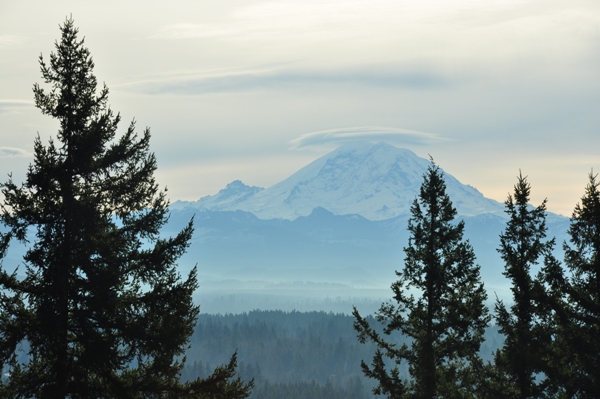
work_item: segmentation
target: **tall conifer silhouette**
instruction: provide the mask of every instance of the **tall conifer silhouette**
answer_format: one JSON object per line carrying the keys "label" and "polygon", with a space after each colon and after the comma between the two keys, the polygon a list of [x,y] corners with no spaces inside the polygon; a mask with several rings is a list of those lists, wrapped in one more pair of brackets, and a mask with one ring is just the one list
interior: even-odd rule
{"label": "tall conifer silhouette", "polygon": [[192,302],[192,293],[197,287],[195,268],[185,279],[178,274],[175,263],[188,247],[192,232],[192,220],[176,237],[159,238],[159,229],[168,219],[168,202],[155,181],[156,159],[149,149],[150,133],[147,128],[138,137],[133,121],[122,135],[116,134],[120,116],[113,113],[107,105],[108,90],[105,86],[98,91],[90,52],[79,39],[72,19],[67,19],[61,28],[62,36],[47,65],[40,55],[42,78],[51,87],[48,92],[38,85],[34,85],[35,103],[42,113],[60,122],[56,139],[44,145],[38,137],[34,144],[34,162],[29,167],[24,184],[18,185],[11,180],[1,186],[4,199],[0,218],[9,231],[1,236],[0,254],[4,255],[12,238],[29,245],[22,266],[15,272],[0,271],[0,359],[6,373],[0,384],[0,397],[71,398],[162,398],[205,397],[242,398],[247,396],[249,387],[234,377],[235,355],[229,365],[217,369],[211,377],[182,384],[180,378],[184,353],[199,310]]}
{"label": "tall conifer silhouette", "polygon": [[[471,365],[480,363],[478,353],[489,318],[484,302],[487,296],[482,283],[472,247],[468,242],[463,240],[464,222],[455,222],[456,212],[447,193],[442,171],[432,163],[424,177],[418,198],[413,202],[408,227],[411,234],[408,245],[404,250],[406,254],[404,268],[396,273],[399,279],[390,286],[394,294],[393,301],[382,304],[375,318],[384,325],[383,332],[388,335],[396,331],[411,339],[413,343],[399,346],[383,336],[354,309],[355,325],[361,342],[372,341],[379,346],[370,366],[363,362],[362,367],[365,375],[378,381],[374,392],[392,398],[403,398],[468,397],[476,387]],[[401,376],[399,365],[404,362],[408,364],[409,376]],[[397,365],[388,371],[385,358],[391,359]]]}
{"label": "tall conifer silhouette", "polygon": [[531,188],[526,178],[520,174],[513,193],[505,202],[506,212],[509,217],[506,228],[500,237],[500,246],[498,250],[505,264],[504,274],[512,283],[513,302],[508,308],[502,301],[496,300],[496,321],[500,332],[506,337],[503,347],[496,352],[493,372],[496,377],[496,394],[508,398],[532,398],[543,397],[546,391],[547,385],[542,373],[547,370],[547,351],[550,345],[552,326],[546,322],[550,313],[548,299],[540,277],[532,275],[532,267],[540,267],[543,271],[545,266],[557,267],[558,263],[552,254],[554,239],[546,240],[546,199],[536,208],[529,204]]}

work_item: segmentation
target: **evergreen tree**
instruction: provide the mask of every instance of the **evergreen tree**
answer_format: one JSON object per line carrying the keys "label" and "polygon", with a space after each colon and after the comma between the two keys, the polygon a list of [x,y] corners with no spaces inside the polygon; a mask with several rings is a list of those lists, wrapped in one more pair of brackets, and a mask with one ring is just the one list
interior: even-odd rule
{"label": "evergreen tree", "polygon": [[545,241],[546,235],[546,199],[536,209],[529,204],[531,189],[527,179],[520,174],[517,183],[514,187],[514,195],[509,195],[505,203],[509,219],[505,231],[501,234],[499,252],[505,264],[504,274],[512,283],[511,289],[514,303],[508,308],[502,301],[497,300],[495,308],[497,325],[501,334],[505,336],[504,346],[495,353],[495,362],[493,372],[494,387],[489,395],[499,395],[506,398],[535,398],[544,397],[546,390],[543,375],[547,370],[548,353],[553,325],[547,322],[550,313],[549,309],[548,296],[545,292],[541,277],[535,278],[531,276],[531,268],[542,262],[540,277],[546,268],[560,267],[552,254],[554,239]]}
{"label": "evergreen tree", "polygon": [[[442,171],[433,162],[426,173],[418,197],[412,205],[408,228],[411,234],[408,245],[404,250],[406,255],[404,269],[396,273],[399,279],[391,285],[395,300],[382,304],[375,318],[384,325],[383,332],[388,335],[398,331],[410,339],[412,343],[400,345],[395,344],[385,337],[354,309],[355,327],[359,334],[359,339],[363,344],[368,340],[376,342],[378,349],[370,366],[362,362],[362,367],[365,375],[379,381],[373,393],[386,395],[390,398],[461,398],[471,396],[474,386],[471,364],[479,364],[478,352],[483,339],[484,330],[490,319],[484,303],[487,296],[480,278],[479,266],[474,264],[475,256],[471,245],[463,239],[464,221],[455,222],[456,212],[447,193]],[[410,378],[401,375],[399,365],[403,362],[408,362]],[[391,370],[387,370],[385,356],[396,364]]]}
{"label": "evergreen tree", "polygon": [[185,279],[178,274],[175,263],[188,247],[192,232],[192,220],[176,237],[160,238],[159,229],[168,218],[168,202],[154,180],[156,161],[149,149],[150,132],[147,128],[139,138],[132,123],[120,138],[116,133],[120,118],[107,105],[108,90],[105,86],[97,92],[97,81],[92,72],[94,64],[87,48],[79,40],[72,19],[67,19],[61,29],[62,36],[48,64],[39,56],[43,80],[52,87],[49,93],[36,84],[34,88],[35,104],[43,113],[57,119],[60,125],[56,142],[52,140],[45,147],[38,136],[34,144],[34,163],[29,167],[24,184],[16,185],[11,178],[1,186],[4,199],[0,218],[7,228],[0,241],[0,254],[4,256],[12,238],[30,245],[24,257],[25,272],[0,270],[0,359],[5,377],[0,383],[0,398],[170,398],[197,397],[242,398],[248,396],[249,386],[235,378],[235,356],[206,379],[180,383],[180,373],[185,360],[183,356],[199,310],[192,302],[192,293],[197,287],[195,268]]}
{"label": "evergreen tree", "polygon": [[569,231],[571,246],[564,242],[565,264],[568,270],[567,277],[562,276],[562,269],[547,273],[547,281],[552,290],[561,294],[554,303],[555,340],[552,353],[553,357],[552,384],[555,390],[570,398],[587,398],[600,397],[600,194],[597,176],[590,172],[589,181],[580,204],[576,205],[571,220]]}

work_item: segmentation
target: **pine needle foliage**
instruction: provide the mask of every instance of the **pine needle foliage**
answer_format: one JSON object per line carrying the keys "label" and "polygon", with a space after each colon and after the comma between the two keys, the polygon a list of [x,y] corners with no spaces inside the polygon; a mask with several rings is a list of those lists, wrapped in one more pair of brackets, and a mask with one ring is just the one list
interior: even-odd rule
{"label": "pine needle foliage", "polygon": [[4,375],[0,383],[0,398],[241,398],[248,396],[250,386],[235,378],[235,358],[206,379],[180,384],[180,373],[185,359],[183,355],[194,327],[199,308],[192,303],[192,293],[197,287],[196,268],[184,279],[178,274],[175,263],[188,247],[193,230],[192,221],[178,234],[170,238],[161,238],[158,231],[168,218],[168,202],[155,181],[156,159],[149,149],[150,132],[147,128],[138,136],[133,121],[121,136],[116,133],[121,118],[107,106],[108,90],[104,85],[98,92],[92,57],[69,17],[61,27],[61,37],[47,64],[41,56],[39,61],[44,82],[50,86],[49,92],[36,84],[33,89],[37,108],[58,121],[60,126],[56,139],[44,145],[38,136],[34,143],[34,160],[28,169],[25,182],[18,186],[11,178],[1,186],[3,197],[0,219],[7,229],[0,237],[0,254],[4,256],[12,239],[28,245],[22,266],[13,272],[0,270],[0,358]]}
{"label": "pine needle foliage", "polygon": [[[476,385],[473,366],[481,364],[477,353],[483,340],[484,330],[490,319],[484,303],[487,297],[471,245],[463,239],[464,222],[455,220],[456,212],[446,191],[443,173],[433,161],[425,175],[418,198],[413,201],[408,227],[411,236],[405,251],[404,268],[396,273],[398,280],[392,284],[393,300],[382,304],[375,317],[383,326],[383,334],[376,326],[372,326],[354,309],[355,325],[360,342],[373,341],[379,347],[370,365],[362,362],[363,374],[378,381],[373,393],[393,398],[467,398],[473,396]],[[399,333],[410,339],[410,344],[395,344],[386,336],[393,333]],[[402,375],[400,366],[407,363],[409,375]]]}
{"label": "pine needle foliage", "polygon": [[580,203],[576,205],[570,221],[569,236],[569,243],[564,243],[566,274],[560,269],[549,270],[546,274],[547,284],[555,294],[553,304],[554,315],[553,322],[555,337],[552,347],[551,367],[552,387],[560,394],[569,398],[591,398],[600,396],[600,185],[595,174],[589,173],[589,182]]}
{"label": "pine needle foliage", "polygon": [[[495,361],[493,370],[495,385],[495,394],[508,398],[538,398],[546,396],[547,380],[544,373],[548,370],[548,351],[551,341],[553,324],[546,321],[551,317],[549,297],[543,285],[543,274],[551,268],[560,268],[559,264],[552,254],[554,239],[546,240],[546,199],[537,208],[529,204],[531,188],[526,177],[519,174],[517,183],[514,187],[514,193],[505,200],[505,211],[509,217],[506,228],[500,237],[500,246],[498,250],[505,265],[504,275],[511,281],[513,303],[508,307],[500,300],[496,300],[495,317],[500,333],[505,336],[504,346],[495,353]],[[537,277],[532,275],[534,267],[540,267]]]}

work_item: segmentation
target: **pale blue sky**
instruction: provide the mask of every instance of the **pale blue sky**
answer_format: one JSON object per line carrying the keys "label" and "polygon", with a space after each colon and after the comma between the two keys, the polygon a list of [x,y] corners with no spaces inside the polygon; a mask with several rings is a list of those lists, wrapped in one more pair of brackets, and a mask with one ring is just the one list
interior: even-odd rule
{"label": "pale blue sky", "polygon": [[123,129],[134,116],[140,129],[148,125],[153,133],[152,146],[159,160],[158,182],[169,187],[169,198],[192,200],[215,193],[233,179],[268,188],[342,142],[353,139],[383,140],[410,149],[425,158],[430,153],[443,168],[464,183],[475,186],[488,197],[503,201],[515,182],[520,168],[532,183],[534,203],[548,196],[551,211],[569,215],[582,194],[590,168],[600,171],[600,1],[482,0],[230,1],[101,1],[0,1],[0,172],[23,176],[37,131],[45,138],[56,133],[56,124],[32,107],[32,83],[41,82],[37,59],[40,53],[47,58],[59,36],[58,25],[71,13],[96,62],[96,76],[112,90],[108,102],[123,115]]}

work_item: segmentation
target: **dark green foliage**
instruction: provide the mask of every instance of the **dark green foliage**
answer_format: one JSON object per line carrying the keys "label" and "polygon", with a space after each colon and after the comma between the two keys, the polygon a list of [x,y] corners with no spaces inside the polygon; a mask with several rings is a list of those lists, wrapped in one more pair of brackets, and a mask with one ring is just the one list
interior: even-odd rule
{"label": "dark green foliage", "polygon": [[49,93],[36,84],[34,88],[36,106],[45,114],[57,119],[60,125],[56,140],[44,146],[38,136],[34,145],[34,163],[29,167],[25,183],[19,187],[11,179],[1,187],[4,201],[0,218],[9,231],[1,236],[0,254],[4,255],[12,238],[29,245],[24,260],[24,275],[0,270],[0,361],[8,377],[0,384],[0,397],[37,398],[114,398],[213,397],[242,398],[248,396],[248,387],[239,380],[231,380],[235,373],[235,358],[206,378],[180,384],[180,374],[184,360],[182,356],[194,327],[199,307],[192,305],[191,296],[197,286],[195,269],[183,280],[177,272],[175,262],[188,247],[192,232],[192,222],[173,238],[159,238],[159,228],[167,221],[167,201],[155,182],[156,161],[149,149],[150,134],[148,128],[138,137],[133,122],[119,138],[116,132],[121,117],[112,113],[107,104],[108,89],[104,86],[98,93],[91,55],[79,39],[72,20],[68,19],[61,28],[62,36],[48,65],[39,57],[43,80],[51,87]]}
{"label": "dark green foliage", "polygon": [[211,368],[211,364],[218,364],[224,361],[224,354],[237,347],[239,362],[238,373],[243,380],[254,379],[255,385],[250,398],[287,398],[291,397],[312,398],[330,397],[351,398],[366,398],[369,389],[360,369],[360,359],[373,354],[375,345],[361,345],[357,342],[352,328],[353,318],[349,315],[315,312],[252,311],[248,313],[233,315],[199,315],[196,331],[191,338],[191,348],[187,351],[188,363],[181,374],[184,380],[204,376]]}
{"label": "dark green foliage", "polygon": [[[396,273],[399,279],[392,284],[395,302],[385,302],[377,313],[377,320],[385,325],[384,333],[388,335],[397,330],[412,341],[401,345],[390,342],[354,309],[355,327],[359,334],[360,342],[374,341],[378,348],[371,365],[361,363],[365,374],[379,383],[374,392],[392,398],[470,397],[475,384],[472,365],[480,363],[478,353],[489,318],[487,309],[484,304],[486,295],[472,248],[463,238],[464,222],[454,223],[456,212],[446,192],[442,171],[432,163],[424,177],[419,196],[413,203],[408,228],[411,234],[408,245],[405,249],[405,269]],[[403,377],[399,366],[403,361],[409,365],[410,378]],[[395,364],[390,371],[384,357],[390,358]]]}
{"label": "dark green foliage", "polygon": [[[498,250],[505,264],[504,274],[512,283],[511,289],[514,302],[508,309],[502,301],[497,300],[495,317],[500,331],[506,338],[503,346],[495,355],[495,361],[488,395],[500,395],[507,398],[536,398],[545,396],[546,382],[543,373],[547,371],[548,350],[551,340],[552,323],[547,322],[550,318],[549,298],[542,283],[545,269],[560,267],[552,255],[554,240],[546,240],[546,201],[536,208],[529,204],[530,186],[525,177],[519,175],[517,183],[514,188],[514,195],[510,195],[505,203],[509,220],[500,240],[501,244]],[[533,267],[541,267],[540,277],[535,278],[531,276]]]}
{"label": "dark green foliage", "polygon": [[[249,376],[256,378],[258,388],[262,378],[274,382],[284,383],[291,382],[309,382],[313,380],[320,384],[325,384],[328,378],[335,384],[345,384],[349,377],[361,375],[360,359],[373,354],[374,345],[360,345],[356,340],[352,327],[353,319],[348,315],[317,312],[252,311],[246,314],[220,316],[203,314],[199,315],[198,324],[190,342],[191,347],[186,353],[191,362],[203,359],[205,363],[196,365],[198,371],[209,368],[209,364],[219,364],[227,359],[223,355],[237,349],[240,361],[239,374],[243,377],[246,370]],[[193,378],[190,362],[183,373],[186,378]]]}
{"label": "dark green foliage", "polygon": [[333,385],[329,380],[324,384],[319,384],[314,381],[310,382],[280,383],[272,383],[266,382],[260,386],[258,386],[249,399],[350,399],[364,399],[365,397],[360,381],[356,377],[343,387]]}
{"label": "dark green foliage", "polygon": [[553,300],[554,317],[552,319],[555,339],[550,360],[550,370],[551,384],[554,391],[570,398],[591,398],[600,396],[600,193],[596,175],[591,174],[580,204],[576,205],[571,220],[569,232],[571,245],[564,243],[566,276],[562,274],[562,269],[554,267],[545,273],[545,279]]}
{"label": "dark green foliage", "polygon": [[[191,338],[190,347],[186,353],[188,361],[182,372],[182,380],[208,376],[215,364],[221,364],[227,360],[226,354],[237,349],[239,363],[238,372],[243,381],[254,378],[256,384],[249,399],[264,397],[259,394],[267,384],[279,387],[269,392],[279,392],[289,389],[294,390],[303,385],[308,390],[310,385],[315,385],[319,391],[330,382],[336,392],[346,391],[345,397],[352,397],[349,392],[358,397],[374,397],[368,394],[374,385],[374,381],[363,376],[360,365],[361,359],[372,358],[377,348],[372,341],[362,345],[356,341],[356,335],[352,327],[354,319],[351,315],[317,312],[305,312],[256,311],[246,313],[220,315],[200,314],[195,332]],[[502,345],[502,337],[495,327],[487,327],[485,334],[486,341],[482,347],[481,357],[490,358],[492,352]],[[398,345],[409,343],[407,339],[394,333],[388,340]],[[383,327],[370,315],[365,318],[381,335]],[[401,367],[400,375],[408,378],[408,367]],[[354,389],[350,387],[363,387]]]}

